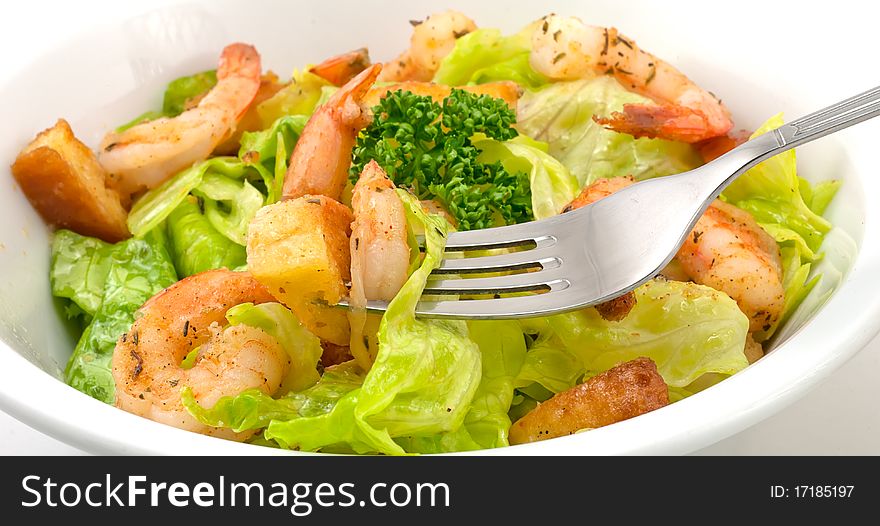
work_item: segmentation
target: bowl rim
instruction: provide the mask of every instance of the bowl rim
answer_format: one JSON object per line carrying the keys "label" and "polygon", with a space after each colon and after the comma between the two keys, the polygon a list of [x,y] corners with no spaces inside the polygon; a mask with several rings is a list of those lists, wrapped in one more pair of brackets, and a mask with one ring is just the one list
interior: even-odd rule
{"label": "bowl rim", "polygon": [[[852,267],[831,298],[803,328],[753,366],[700,393],[640,417],[584,433],[543,442],[459,454],[507,455],[616,454],[675,454],[686,453],[727,437],[777,412],[805,394],[849,359],[880,331],[880,296],[870,294],[880,267],[880,232],[873,222],[865,220],[863,237]],[[96,453],[206,455],[228,454],[247,455],[309,454],[232,442],[185,431],[145,419],[104,404],[74,389],[21,356],[5,342],[0,341],[0,409],[36,429],[83,450]],[[865,192],[866,218],[871,215],[872,205],[880,209],[880,196]],[[3,79],[3,86],[27,75],[26,67]],[[63,46],[65,40],[60,40],[44,56]],[[862,182],[866,175],[856,169],[856,177]],[[863,309],[856,311],[849,305],[862,305]],[[96,423],[112,426],[110,432]],[[646,435],[652,437],[649,444],[643,440]],[[750,393],[746,398],[737,395],[743,392]],[[84,33],[66,40],[77,40]]]}

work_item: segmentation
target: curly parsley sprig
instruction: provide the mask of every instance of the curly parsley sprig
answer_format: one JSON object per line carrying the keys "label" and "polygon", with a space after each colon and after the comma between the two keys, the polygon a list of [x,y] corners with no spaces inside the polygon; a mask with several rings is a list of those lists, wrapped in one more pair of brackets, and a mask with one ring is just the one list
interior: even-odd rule
{"label": "curly parsley sprig", "polygon": [[480,151],[472,142],[473,135],[480,134],[501,141],[512,139],[518,134],[512,126],[515,122],[515,114],[503,100],[454,89],[441,105],[428,96],[422,96],[400,90],[389,93],[373,108],[374,120],[360,135],[353,150],[353,165],[350,172],[353,182],[370,160],[375,160],[388,174],[396,185],[410,188],[420,199],[438,199],[458,221],[460,230],[470,230],[497,226],[499,217],[506,225],[533,220],[528,175],[520,172],[510,173],[498,162],[488,164],[476,161]]}

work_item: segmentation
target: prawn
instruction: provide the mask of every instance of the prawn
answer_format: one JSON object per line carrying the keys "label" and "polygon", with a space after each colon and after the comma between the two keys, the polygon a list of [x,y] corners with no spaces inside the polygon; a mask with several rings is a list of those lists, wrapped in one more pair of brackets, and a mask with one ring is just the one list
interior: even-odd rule
{"label": "prawn", "polygon": [[338,87],[344,85],[358,74],[371,65],[368,48],[359,48],[359,49],[335,56],[328,59],[317,65],[310,68],[309,72],[318,76]]}
{"label": "prawn", "polygon": [[443,58],[451,52],[457,39],[477,29],[475,22],[460,12],[450,10],[440,13],[432,14],[423,21],[410,21],[414,28],[410,41],[410,47],[395,59],[387,63],[384,71],[378,80],[391,82],[406,81],[430,81],[438,69]]}
{"label": "prawn", "polygon": [[722,291],[735,300],[750,321],[750,332],[769,329],[781,317],[785,298],[782,277],[781,257],[778,246],[773,238],[761,228],[749,213],[717,199],[703,215],[676,255],[682,269],[696,282]]}
{"label": "prawn", "polygon": [[364,370],[369,370],[378,350],[378,344],[375,338],[381,316],[367,315],[364,309],[368,300],[391,301],[406,281],[408,274],[410,250],[407,238],[407,226],[404,206],[391,180],[375,161],[370,161],[365,167],[354,187],[352,202],[355,219],[350,242],[351,256],[351,310],[348,317],[352,328],[350,348],[352,354]]}
{"label": "prawn", "polygon": [[152,189],[180,170],[208,157],[214,149],[230,135],[256,96],[261,84],[261,61],[256,49],[249,45],[237,43],[228,46],[222,51],[217,72],[218,83],[201,99],[198,105],[172,118],[161,118],[136,125],[122,132],[112,132],[103,137],[98,158],[103,167],[115,178],[120,192],[130,194],[145,188]]}
{"label": "prawn", "polygon": [[338,201],[347,183],[352,151],[358,132],[370,122],[371,118],[368,108],[363,104],[364,98],[382,69],[382,65],[374,64],[360,73],[342,87],[323,105],[318,108],[308,121],[292,153],[284,181],[283,199],[292,199],[306,195],[323,195]]}
{"label": "prawn", "polygon": [[[131,413],[176,427],[208,435],[242,441],[253,433],[235,433],[228,429],[211,427],[197,421],[182,405],[180,394],[182,388],[191,387],[195,400],[205,407],[212,407],[221,397],[235,395],[247,389],[256,388],[270,395],[277,391],[290,366],[289,357],[277,340],[260,329],[240,324],[221,331],[219,324],[224,322],[226,311],[233,306],[246,302],[263,303],[275,301],[265,288],[248,274],[221,269],[208,271],[188,277],[157,294],[140,308],[139,317],[130,330],[118,340],[112,359],[112,372],[116,385],[116,406]],[[189,370],[181,367],[182,360],[191,350],[199,348],[195,363]]]}
{"label": "prawn", "polygon": [[625,88],[653,99],[659,104],[625,104],[622,112],[615,112],[609,117],[593,117],[597,122],[613,130],[639,137],[656,137],[692,143],[727,134],[733,125],[729,112],[713,94],[704,90],[668,63],[643,50],[631,39],[619,33],[617,29],[585,25],[579,18],[548,15],[539,21],[533,34],[530,64],[538,72],[554,80],[573,80],[602,74],[613,75]]}
{"label": "prawn", "polygon": [[[750,319],[750,332],[769,329],[780,317],[784,304],[781,259],[778,246],[773,238],[761,228],[749,213],[717,199],[706,211],[677,253],[673,261],[663,272],[665,276],[675,279],[688,279],[723,292],[736,301],[740,309]],[[607,196],[635,182],[632,176],[608,179],[600,179],[584,189],[580,195],[564,211],[579,207]]]}

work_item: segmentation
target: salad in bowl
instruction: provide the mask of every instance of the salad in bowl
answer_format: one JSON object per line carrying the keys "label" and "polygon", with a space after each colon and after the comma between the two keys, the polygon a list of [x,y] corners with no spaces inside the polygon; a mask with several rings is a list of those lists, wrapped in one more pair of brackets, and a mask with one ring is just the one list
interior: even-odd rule
{"label": "salad in bowl", "polygon": [[[841,184],[834,179],[812,184],[798,176],[793,150],[765,161],[737,179],[705,213],[674,259],[656,278],[626,295],[588,309],[524,320],[473,321],[424,319],[414,311],[443,256],[447,233],[537,220],[589,205],[638,180],[675,174],[700,166],[745,140],[783,124],[778,114],[756,130],[739,130],[720,98],[616,29],[590,26],[573,17],[547,15],[510,34],[478,26],[463,13],[445,11],[413,22],[409,47],[387,63],[373,63],[366,48],[320,58],[285,79],[265,68],[255,46],[234,42],[220,51],[216,70],[196,72],[169,83],[161,106],[107,132],[95,152],[83,143],[63,118],[24,147],[12,167],[13,176],[35,208],[54,230],[50,286],[81,335],[64,372],[67,384],[103,402],[159,423],[230,440],[303,451],[375,454],[443,453],[496,448],[585,432],[658,410],[710,387],[761,359],[793,319],[823,303],[833,287],[817,265],[832,225],[822,216]],[[370,299],[391,302],[383,316],[365,311]]]}

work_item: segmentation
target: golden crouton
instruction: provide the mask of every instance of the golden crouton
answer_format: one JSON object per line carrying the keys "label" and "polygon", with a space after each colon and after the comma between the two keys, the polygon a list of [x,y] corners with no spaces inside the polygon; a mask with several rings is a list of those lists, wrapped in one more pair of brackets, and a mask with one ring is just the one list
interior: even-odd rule
{"label": "golden crouton", "polygon": [[325,196],[306,195],[296,199],[284,201],[262,208],[250,223],[247,242],[247,255],[248,269],[255,278],[266,286],[274,296],[291,309],[308,329],[322,339],[338,345],[348,346],[350,331],[345,309],[330,307],[348,294],[345,282],[350,281],[350,265],[349,238],[353,214],[347,207]]}
{"label": "golden crouton", "polygon": [[20,153],[12,167],[13,175],[31,203],[48,224],[73,230],[78,233],[99,238],[109,242],[115,242],[130,237],[126,223],[127,213],[117,192],[108,186],[108,177],[92,151],[75,137],[68,123],[61,118],[53,127],[43,131]]}
{"label": "golden crouton", "polygon": [[634,417],[668,405],[668,388],[652,360],[643,357],[622,364],[589,379],[584,383],[562,392],[542,403],[512,425],[509,432],[509,440],[512,445],[531,442],[573,434],[579,430],[597,428]]}

